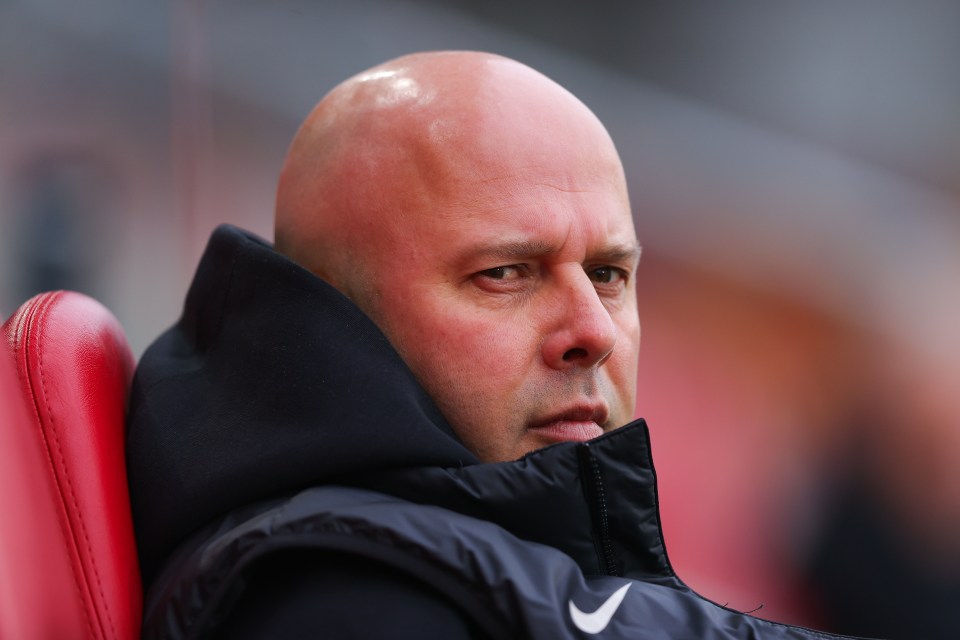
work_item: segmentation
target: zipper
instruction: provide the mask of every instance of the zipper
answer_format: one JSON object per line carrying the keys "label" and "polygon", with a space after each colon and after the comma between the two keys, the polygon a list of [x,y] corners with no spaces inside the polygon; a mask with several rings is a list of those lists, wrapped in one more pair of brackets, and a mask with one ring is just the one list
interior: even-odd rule
{"label": "zipper", "polygon": [[591,516],[595,545],[598,555],[600,569],[605,575],[616,576],[622,576],[622,571],[616,558],[610,534],[609,520],[603,480],[599,463],[590,449],[590,445],[585,443],[578,446],[578,456],[581,468],[581,476],[585,493]]}

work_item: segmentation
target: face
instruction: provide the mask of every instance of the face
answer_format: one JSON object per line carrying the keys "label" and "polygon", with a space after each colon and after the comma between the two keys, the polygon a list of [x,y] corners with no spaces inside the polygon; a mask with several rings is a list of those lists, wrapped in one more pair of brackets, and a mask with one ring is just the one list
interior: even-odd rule
{"label": "face", "polygon": [[505,136],[472,136],[477,140],[498,140],[490,146],[479,143],[444,165],[444,188],[420,192],[400,214],[401,224],[386,227],[369,263],[372,286],[366,309],[391,340],[468,448],[485,461],[508,461],[555,442],[590,439],[626,423],[633,417],[640,332],[634,282],[639,253],[620,162],[608,138],[591,123],[580,131],[568,127],[560,141],[552,133],[532,144],[519,142],[525,131]]}

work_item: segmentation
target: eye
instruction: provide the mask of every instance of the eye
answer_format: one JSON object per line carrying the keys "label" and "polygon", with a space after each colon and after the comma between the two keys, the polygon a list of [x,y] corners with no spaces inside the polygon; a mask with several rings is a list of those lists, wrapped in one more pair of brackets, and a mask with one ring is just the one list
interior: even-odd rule
{"label": "eye", "polygon": [[523,275],[521,271],[522,267],[519,265],[509,265],[496,267],[480,271],[477,275],[494,280],[505,281],[515,280],[519,278]]}
{"label": "eye", "polygon": [[593,282],[601,284],[610,284],[621,283],[626,280],[626,273],[620,269],[607,266],[601,266],[588,271],[588,275]]}
{"label": "eye", "polygon": [[519,292],[528,290],[534,281],[530,266],[522,264],[504,265],[482,270],[474,273],[470,279],[474,286],[483,291],[494,294],[515,294]]}

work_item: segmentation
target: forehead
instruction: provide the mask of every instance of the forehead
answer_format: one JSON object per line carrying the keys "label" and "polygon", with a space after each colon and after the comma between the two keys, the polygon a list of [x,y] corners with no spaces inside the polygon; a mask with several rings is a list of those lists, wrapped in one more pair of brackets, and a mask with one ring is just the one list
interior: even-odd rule
{"label": "forehead", "polygon": [[617,261],[628,262],[635,258],[637,243],[625,189],[619,181],[606,176],[540,176],[520,175],[480,181],[466,185],[449,200],[438,200],[432,214],[423,217],[420,237],[425,240],[429,253],[447,255],[456,259],[513,260],[529,256],[554,255],[579,261],[601,255]]}
{"label": "forehead", "polygon": [[558,87],[535,77],[506,83],[485,79],[475,82],[473,99],[455,109],[442,101],[430,102],[407,121],[407,126],[390,129],[391,144],[379,147],[388,162],[378,163],[379,193],[389,197],[380,198],[388,213],[380,222],[404,251],[404,258],[448,252],[466,245],[489,244],[491,240],[506,239],[510,242],[540,242],[554,247],[579,246],[584,250],[603,244],[636,245],[623,171],[615,147],[599,121],[584,105]]}

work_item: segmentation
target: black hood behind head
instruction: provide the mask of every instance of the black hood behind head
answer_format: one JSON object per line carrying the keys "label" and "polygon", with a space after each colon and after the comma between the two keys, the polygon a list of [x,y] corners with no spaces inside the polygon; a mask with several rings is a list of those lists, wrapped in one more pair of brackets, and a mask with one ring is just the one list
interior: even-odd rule
{"label": "black hood behind head", "polygon": [[239,506],[289,493],[339,477],[393,469],[426,466],[457,467],[478,461],[457,439],[453,431],[380,330],[352,302],[322,280],[276,252],[265,241],[233,227],[221,226],[214,232],[193,281],[180,320],[147,350],[138,366],[131,396],[127,449],[128,469],[135,526],[145,582],[150,580],[173,547],[195,529]]}

